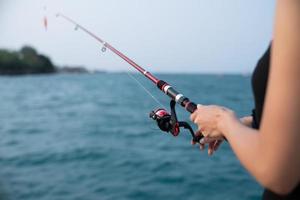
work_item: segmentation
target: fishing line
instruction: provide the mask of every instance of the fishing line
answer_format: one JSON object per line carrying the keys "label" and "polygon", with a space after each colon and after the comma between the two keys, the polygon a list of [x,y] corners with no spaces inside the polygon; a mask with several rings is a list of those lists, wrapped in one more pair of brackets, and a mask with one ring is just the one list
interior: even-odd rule
{"label": "fishing line", "polygon": [[126,72],[129,77],[137,83],[138,83],[143,90],[157,103],[161,106],[163,107],[161,108],[165,108],[163,105],[151,92],[139,81],[131,74],[127,71],[128,72]]}

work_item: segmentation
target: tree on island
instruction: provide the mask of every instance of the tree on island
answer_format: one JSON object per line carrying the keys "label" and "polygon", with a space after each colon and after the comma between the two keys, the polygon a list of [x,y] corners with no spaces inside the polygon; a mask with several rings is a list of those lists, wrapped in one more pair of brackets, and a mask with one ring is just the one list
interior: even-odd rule
{"label": "tree on island", "polygon": [[39,74],[54,73],[57,71],[56,67],[52,64],[51,60],[46,56],[38,53],[35,49],[29,46],[25,46],[19,51],[10,51],[2,49],[0,49],[0,75],[12,75],[35,74]]}

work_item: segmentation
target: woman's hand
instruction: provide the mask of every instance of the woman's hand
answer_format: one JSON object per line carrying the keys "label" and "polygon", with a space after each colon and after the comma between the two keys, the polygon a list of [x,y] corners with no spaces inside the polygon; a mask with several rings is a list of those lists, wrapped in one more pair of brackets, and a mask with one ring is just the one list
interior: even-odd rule
{"label": "woman's hand", "polygon": [[[219,138],[215,138],[203,137],[199,142],[199,144],[200,150],[204,150],[207,143],[208,145],[208,155],[213,155],[214,152],[218,150],[219,146],[223,143],[224,139],[223,137]],[[253,116],[246,116],[241,118],[240,117],[240,122],[244,125],[248,127],[252,127]],[[201,135],[203,134],[199,131],[198,131],[194,134],[197,136]],[[192,140],[191,139],[191,144],[194,145],[198,144]]]}
{"label": "woman's hand", "polygon": [[[229,109],[223,107],[217,106],[206,106],[198,105],[198,109],[191,115],[191,120],[198,125],[198,130],[196,134],[197,135],[201,134],[205,136],[200,141],[200,148],[201,150],[205,149],[205,145],[208,144],[208,154],[211,155],[217,150],[223,141],[225,136],[224,133],[224,128],[226,128],[226,121],[231,120],[236,118],[234,112]],[[242,123],[248,124],[251,119],[249,117],[240,119]],[[192,145],[195,145],[196,143],[192,141]]]}
{"label": "woman's hand", "polygon": [[226,132],[227,125],[233,120],[235,120],[239,121],[236,117],[234,112],[231,110],[227,108],[219,106],[209,105],[211,106],[198,105],[197,109],[190,117],[191,121],[198,125],[199,131],[203,132],[202,133],[205,137],[214,138],[218,138],[227,137],[223,134]]}

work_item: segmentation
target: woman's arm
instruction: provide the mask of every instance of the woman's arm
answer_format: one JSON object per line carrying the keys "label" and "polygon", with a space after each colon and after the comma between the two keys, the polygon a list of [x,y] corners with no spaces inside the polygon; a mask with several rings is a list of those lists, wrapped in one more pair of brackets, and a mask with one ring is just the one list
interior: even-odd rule
{"label": "woman's arm", "polygon": [[275,31],[272,52],[271,68],[262,123],[259,131],[244,126],[235,116],[233,112],[227,109],[215,106],[199,106],[198,110],[190,118],[200,126],[205,136],[217,137],[224,134],[240,161],[255,178],[264,186],[279,194],[288,194],[300,181],[300,81],[300,0],[278,0]]}
{"label": "woman's arm", "polygon": [[266,98],[266,102],[261,127],[261,144],[268,144],[263,146],[264,151],[262,156],[270,169],[265,167],[264,171],[269,178],[264,180],[266,185],[272,189],[281,193],[286,193],[291,191],[300,181],[300,116],[300,26],[300,0],[278,0],[275,31],[273,44],[270,77]]}

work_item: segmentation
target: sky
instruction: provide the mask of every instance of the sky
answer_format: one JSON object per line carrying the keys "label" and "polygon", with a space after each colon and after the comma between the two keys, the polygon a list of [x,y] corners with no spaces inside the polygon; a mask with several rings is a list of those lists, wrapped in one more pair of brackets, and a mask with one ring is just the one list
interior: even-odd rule
{"label": "sky", "polygon": [[[74,31],[74,27],[62,19],[54,17],[56,13],[60,12],[74,19],[148,70],[156,72],[193,73],[251,73],[260,57],[266,49],[272,38],[274,20],[275,0],[142,0],[23,0],[0,0],[0,48],[17,50],[26,45],[33,46],[40,52],[49,56],[56,65],[83,66],[92,69],[111,71],[129,71],[130,66],[111,52],[102,53],[98,43],[80,31]],[[43,26],[43,16],[48,17],[48,29],[46,32]]]}

